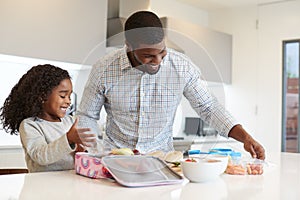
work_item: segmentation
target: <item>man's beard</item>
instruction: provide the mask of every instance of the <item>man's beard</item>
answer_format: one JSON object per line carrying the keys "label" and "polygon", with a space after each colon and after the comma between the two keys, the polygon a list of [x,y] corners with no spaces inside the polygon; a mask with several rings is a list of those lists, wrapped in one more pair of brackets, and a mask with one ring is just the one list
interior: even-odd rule
{"label": "man's beard", "polygon": [[136,56],[134,52],[131,53],[133,53],[133,57],[135,61],[138,65],[136,68],[151,75],[152,75],[156,74],[159,70],[160,69],[160,65],[159,64],[158,69],[153,70],[152,66],[156,66],[155,65],[147,64],[142,63]]}

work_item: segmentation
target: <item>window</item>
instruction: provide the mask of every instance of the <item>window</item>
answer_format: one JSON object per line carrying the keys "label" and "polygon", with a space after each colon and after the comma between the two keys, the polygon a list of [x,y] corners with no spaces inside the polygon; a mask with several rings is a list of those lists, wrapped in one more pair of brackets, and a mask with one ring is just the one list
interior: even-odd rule
{"label": "window", "polygon": [[282,122],[283,120],[282,133],[282,152],[300,152],[300,146],[299,137],[300,133],[299,126],[299,83],[299,67],[300,69],[299,63],[300,57],[299,52],[300,44],[300,40],[294,40],[290,41],[284,41],[283,44],[283,101],[282,99],[283,104],[282,109],[283,113]]}

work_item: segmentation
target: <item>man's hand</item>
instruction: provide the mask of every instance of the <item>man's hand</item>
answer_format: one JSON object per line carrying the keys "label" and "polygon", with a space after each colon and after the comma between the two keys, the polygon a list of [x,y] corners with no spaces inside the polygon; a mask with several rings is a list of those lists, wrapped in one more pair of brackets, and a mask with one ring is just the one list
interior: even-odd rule
{"label": "man's hand", "polygon": [[246,137],[246,139],[244,141],[244,149],[250,153],[253,158],[255,158],[263,160],[265,159],[265,151],[261,144],[260,144],[251,137]]}
{"label": "man's hand", "polygon": [[245,131],[241,125],[235,125],[230,131],[228,135],[228,136],[233,138],[243,143],[244,145],[244,149],[250,153],[253,158],[255,158],[263,160],[265,159],[265,151],[262,145],[255,140]]}

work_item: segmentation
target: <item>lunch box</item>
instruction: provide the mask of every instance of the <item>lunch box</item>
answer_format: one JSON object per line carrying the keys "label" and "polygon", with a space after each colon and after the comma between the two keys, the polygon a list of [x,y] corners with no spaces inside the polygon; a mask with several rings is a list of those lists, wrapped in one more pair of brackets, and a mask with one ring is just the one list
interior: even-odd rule
{"label": "lunch box", "polygon": [[102,161],[100,156],[98,156],[83,152],[77,152],[75,155],[75,170],[77,174],[82,175],[87,177],[96,179],[99,178],[112,178],[112,176],[104,166],[103,167]]}

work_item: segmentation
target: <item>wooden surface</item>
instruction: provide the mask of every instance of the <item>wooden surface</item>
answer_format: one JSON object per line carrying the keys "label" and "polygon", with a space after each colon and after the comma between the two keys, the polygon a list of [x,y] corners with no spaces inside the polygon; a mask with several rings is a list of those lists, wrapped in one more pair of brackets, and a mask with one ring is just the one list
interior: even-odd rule
{"label": "wooden surface", "polygon": [[17,174],[24,173],[28,173],[28,170],[26,169],[0,169],[0,175],[9,174]]}

